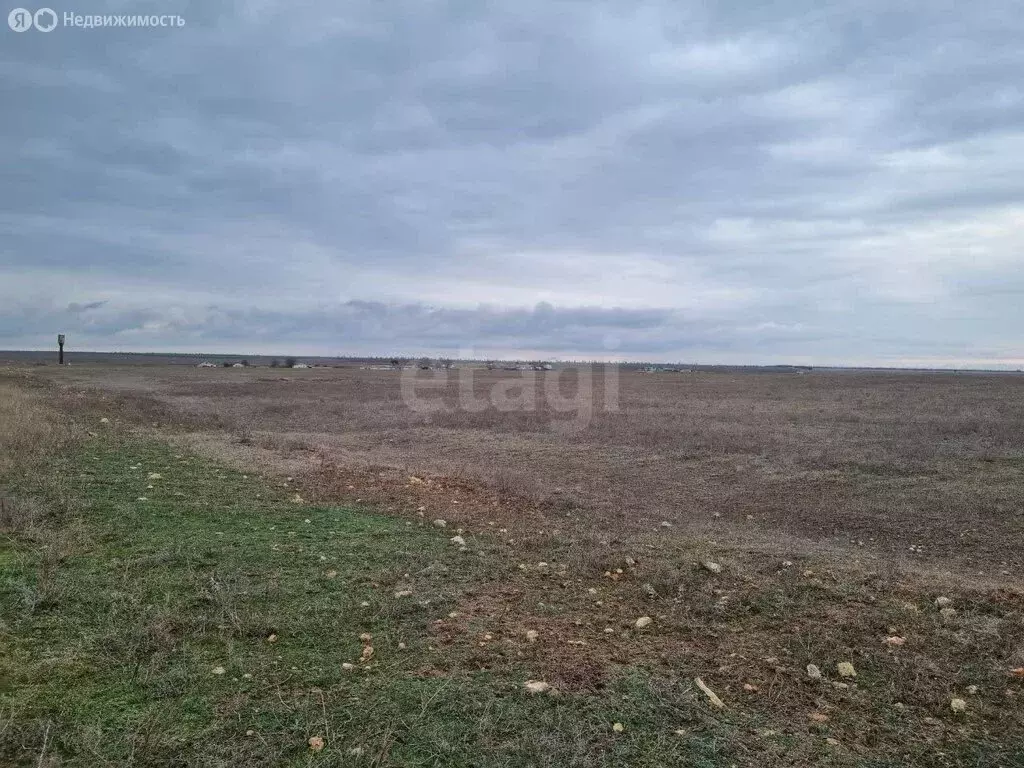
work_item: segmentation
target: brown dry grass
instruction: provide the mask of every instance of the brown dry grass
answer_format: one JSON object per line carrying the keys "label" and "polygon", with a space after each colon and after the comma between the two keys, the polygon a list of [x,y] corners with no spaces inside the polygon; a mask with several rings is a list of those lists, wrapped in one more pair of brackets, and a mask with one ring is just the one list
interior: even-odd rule
{"label": "brown dry grass", "polygon": [[[165,423],[187,417],[192,433],[206,425],[207,442],[237,452],[223,437],[289,460],[288,473],[305,464],[317,485],[344,498],[403,496],[404,473],[432,475],[477,486],[485,502],[483,509],[435,497],[430,515],[469,521],[499,519],[487,511],[499,497],[507,525],[596,531],[625,535],[655,531],[662,520],[695,534],[758,543],[793,543],[942,564],[995,578],[1024,566],[1018,542],[1024,531],[1024,401],[1019,397],[1024,378],[1010,375],[819,373],[803,376],[784,374],[620,374],[618,412],[604,412],[604,379],[598,372],[593,383],[594,412],[581,429],[566,430],[573,416],[553,411],[542,396],[534,410],[458,409],[456,373],[434,393],[447,407],[433,414],[416,413],[404,404],[396,372],[341,369],[298,371],[84,367],[42,373],[95,391],[125,420]],[[350,474],[379,467],[392,470],[387,489],[361,487]],[[474,395],[482,398],[510,373],[477,371]],[[564,375],[562,393],[569,395],[576,384]],[[538,394],[552,373],[536,376]]]}
{"label": "brown dry grass", "polygon": [[0,537],[21,537],[38,545],[39,556],[34,566],[36,572],[34,584],[23,588],[21,596],[24,605],[32,612],[54,604],[58,592],[56,573],[61,564],[85,541],[79,526],[70,520],[79,500],[69,482],[53,461],[77,441],[76,429],[66,417],[63,395],[11,370],[0,370]]}
{"label": "brown dry grass", "polygon": [[74,431],[54,407],[50,389],[33,384],[30,380],[9,371],[0,372],[0,532],[23,531],[41,532],[49,508],[33,495],[17,490],[4,483],[16,483],[31,472],[45,479],[48,489],[58,494],[64,484],[63,479],[44,466],[74,440]]}
{"label": "brown dry grass", "polygon": [[9,375],[0,378],[0,476],[7,476],[46,459],[70,438],[70,432],[66,425],[62,424],[55,411],[46,404],[46,389],[29,386],[27,380]]}

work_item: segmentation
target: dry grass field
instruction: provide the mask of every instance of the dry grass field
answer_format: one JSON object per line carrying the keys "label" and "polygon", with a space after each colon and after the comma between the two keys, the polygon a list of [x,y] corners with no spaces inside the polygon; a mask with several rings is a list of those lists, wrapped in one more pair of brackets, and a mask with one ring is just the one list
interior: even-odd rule
{"label": "dry grass field", "polygon": [[[475,371],[471,406],[457,372],[421,375],[420,397],[445,407],[414,409],[399,372],[342,368],[298,370],[77,366],[10,371],[3,376],[0,495],[33,512],[32,524],[4,521],[0,599],[0,759],[16,764],[286,765],[977,766],[1024,766],[1024,399],[1024,378],[1011,375],[852,373],[597,373],[591,383],[561,373],[561,402],[539,395],[557,374],[535,373],[536,407],[486,407],[520,373]],[[568,406],[573,391],[590,387],[592,408]],[[548,692],[530,695],[526,682],[540,681]]]}
{"label": "dry grass field", "polygon": [[[156,419],[187,418],[208,448],[234,454],[238,441],[273,451],[262,459],[310,469],[333,463],[345,470],[381,467],[448,478],[498,495],[513,524],[524,509],[546,521],[542,529],[575,527],[604,536],[654,530],[661,523],[764,546],[787,536],[787,547],[829,547],[931,563],[956,563],[956,568],[995,578],[1024,567],[1024,376],[886,373],[744,374],[618,374],[617,411],[608,412],[600,369],[593,375],[591,414],[554,410],[543,395],[545,377],[560,376],[562,396],[571,401],[580,390],[572,374],[535,373],[536,408],[501,411],[493,406],[473,413],[458,406],[459,375],[449,372],[441,388],[419,387],[422,400],[443,402],[443,411],[419,413],[403,404],[399,372],[351,369],[278,370],[165,368],[102,367],[46,370],[65,382],[156,407]],[[484,403],[498,382],[519,378],[521,373],[474,371],[474,396]],[[325,473],[319,481],[346,499],[382,488],[348,488]],[[476,512],[448,504],[434,510],[441,516],[470,520]]]}

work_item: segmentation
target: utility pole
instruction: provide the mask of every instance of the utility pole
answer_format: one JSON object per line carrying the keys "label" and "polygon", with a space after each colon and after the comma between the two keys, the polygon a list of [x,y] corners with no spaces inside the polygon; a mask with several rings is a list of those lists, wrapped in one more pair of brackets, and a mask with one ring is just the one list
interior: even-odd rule
{"label": "utility pole", "polygon": [[62,333],[57,335],[57,340],[59,348],[59,365],[64,365],[64,354],[65,334]]}

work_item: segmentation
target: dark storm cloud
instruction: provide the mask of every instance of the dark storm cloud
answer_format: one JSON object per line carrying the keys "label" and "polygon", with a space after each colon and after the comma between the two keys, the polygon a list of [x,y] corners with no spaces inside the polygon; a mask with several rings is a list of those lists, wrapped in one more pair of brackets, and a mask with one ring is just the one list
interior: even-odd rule
{"label": "dark storm cloud", "polygon": [[104,301],[94,301],[83,304],[81,304],[74,302],[70,303],[67,307],[67,311],[73,313],[80,313],[103,307],[108,302]]}
{"label": "dark storm cloud", "polygon": [[[131,10],[181,14],[187,26],[167,29],[66,29],[18,34],[5,29],[0,55],[0,94],[7,108],[0,132],[8,151],[0,187],[0,346],[41,346],[62,329],[97,348],[226,348],[327,353],[460,348],[742,361],[1016,364],[1023,357],[1010,329],[1022,319],[1017,284],[1024,244],[1024,22],[1014,2],[993,2],[977,8],[947,3],[723,3],[710,10],[668,2],[519,2],[189,3],[170,1]],[[96,4],[75,13],[127,13],[119,4]]]}

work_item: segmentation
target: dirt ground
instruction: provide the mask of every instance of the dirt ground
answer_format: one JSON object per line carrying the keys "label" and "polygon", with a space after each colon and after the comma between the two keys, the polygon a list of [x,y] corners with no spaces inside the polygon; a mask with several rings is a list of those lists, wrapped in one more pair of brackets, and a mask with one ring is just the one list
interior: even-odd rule
{"label": "dirt ground", "polygon": [[[771,552],[828,552],[846,559],[886,560],[996,581],[1018,580],[1024,560],[1020,547],[1024,526],[1024,377],[1012,375],[814,372],[809,374],[639,373],[594,374],[591,381],[560,371],[525,375],[535,401],[500,411],[492,403],[518,395],[524,373],[501,371],[418,373],[352,368],[308,369],[203,369],[169,366],[86,366],[34,369],[32,373],[115,400],[115,414],[162,424],[190,423],[181,439],[216,456],[304,477],[308,493],[324,498],[383,502],[394,512],[458,521],[468,526],[505,528],[509,537],[569,532],[605,540],[637,535],[685,533]],[[420,400],[445,406],[429,413],[408,406],[413,375]],[[557,381],[562,405],[545,395]],[[483,405],[464,405],[469,392]]]}

